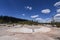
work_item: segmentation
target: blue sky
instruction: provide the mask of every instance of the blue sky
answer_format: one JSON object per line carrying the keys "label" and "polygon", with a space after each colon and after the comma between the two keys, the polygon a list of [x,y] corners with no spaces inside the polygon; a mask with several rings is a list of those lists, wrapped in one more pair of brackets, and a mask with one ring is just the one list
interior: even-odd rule
{"label": "blue sky", "polygon": [[25,19],[31,20],[36,19],[40,19],[38,18],[43,19],[49,19],[50,18],[51,20],[52,16],[54,16],[56,13],[56,9],[58,8],[54,7],[54,5],[55,3],[59,1],[60,1],[60,0],[0,0],[0,15],[12,16],[15,17]]}

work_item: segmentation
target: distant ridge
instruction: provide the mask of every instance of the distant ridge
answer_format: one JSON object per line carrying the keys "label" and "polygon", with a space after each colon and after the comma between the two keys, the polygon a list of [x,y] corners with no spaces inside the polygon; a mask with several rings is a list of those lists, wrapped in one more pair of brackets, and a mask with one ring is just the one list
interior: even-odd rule
{"label": "distant ridge", "polygon": [[15,23],[26,24],[38,24],[38,22],[34,22],[29,20],[18,18],[13,17],[9,16],[0,16],[0,23]]}
{"label": "distant ridge", "polygon": [[29,20],[21,19],[17,18],[8,16],[0,16],[0,22],[2,22],[6,23],[11,22],[15,23],[21,21],[27,21]]}

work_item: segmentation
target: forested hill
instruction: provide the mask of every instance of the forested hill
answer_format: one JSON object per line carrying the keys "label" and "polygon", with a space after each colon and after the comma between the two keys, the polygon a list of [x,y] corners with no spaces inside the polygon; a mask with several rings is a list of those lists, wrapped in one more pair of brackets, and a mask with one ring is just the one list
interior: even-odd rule
{"label": "forested hill", "polygon": [[29,20],[21,19],[17,18],[8,16],[0,16],[0,22],[14,22],[15,23],[21,21],[27,21]]}
{"label": "forested hill", "polygon": [[37,24],[39,23],[28,20],[19,18],[17,18],[9,16],[0,16],[0,23],[19,23],[23,24],[21,23],[26,24]]}

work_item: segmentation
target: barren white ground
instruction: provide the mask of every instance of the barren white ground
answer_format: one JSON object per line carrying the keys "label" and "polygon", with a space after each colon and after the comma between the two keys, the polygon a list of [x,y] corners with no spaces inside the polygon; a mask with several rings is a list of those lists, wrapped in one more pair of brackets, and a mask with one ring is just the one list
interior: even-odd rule
{"label": "barren white ground", "polygon": [[[26,25],[23,27],[22,28],[20,24],[20,26],[16,27],[18,26],[13,27],[1,26],[0,27],[0,40],[59,40],[60,36],[60,28],[53,27],[49,28],[51,27],[41,26],[43,27],[39,26],[41,25],[37,26],[35,24],[35,28],[32,28],[34,29],[34,32],[33,32],[31,27],[33,27],[28,25],[26,27]],[[36,28],[36,27],[40,27],[38,28]]]}
{"label": "barren white ground", "polygon": [[20,28],[12,28],[7,30],[7,31],[12,32],[17,32],[26,33],[30,33],[41,32],[45,32],[43,33],[47,32],[50,32],[51,30],[51,28],[45,27],[41,27],[37,29],[36,28],[32,29],[24,27]]}

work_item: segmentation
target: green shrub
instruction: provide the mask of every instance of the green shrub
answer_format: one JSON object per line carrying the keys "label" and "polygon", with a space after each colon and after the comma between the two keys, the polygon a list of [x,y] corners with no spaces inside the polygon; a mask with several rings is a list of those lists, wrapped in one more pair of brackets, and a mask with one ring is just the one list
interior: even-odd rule
{"label": "green shrub", "polygon": [[55,25],[58,27],[60,27],[60,23],[56,22]]}

